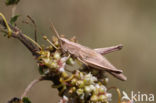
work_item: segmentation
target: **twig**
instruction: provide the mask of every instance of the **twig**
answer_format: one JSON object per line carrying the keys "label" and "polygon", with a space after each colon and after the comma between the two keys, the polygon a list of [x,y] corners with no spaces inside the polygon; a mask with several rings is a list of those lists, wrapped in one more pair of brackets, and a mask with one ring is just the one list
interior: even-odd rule
{"label": "twig", "polygon": [[12,33],[12,31],[5,17],[1,12],[0,15],[1,16],[3,20],[2,24],[3,23],[2,25],[8,29],[8,37],[10,37]]}
{"label": "twig", "polygon": [[28,14],[27,17],[32,23],[34,27],[34,30],[35,40],[37,43],[37,27],[35,21],[36,20],[33,20]]}
{"label": "twig", "polygon": [[15,15],[17,5],[13,5],[12,9],[12,13],[11,17],[14,17]]}
{"label": "twig", "polygon": [[21,96],[21,101],[25,96],[26,98],[27,94],[34,85],[43,80],[43,77],[39,77],[39,78],[33,80],[27,87],[24,91],[24,92]]}
{"label": "twig", "polygon": [[118,95],[118,103],[121,103],[121,93],[119,89],[120,88],[115,87],[112,87],[108,88],[108,91],[112,89],[115,89]]}
{"label": "twig", "polygon": [[[9,36],[16,38],[22,42],[31,52],[33,55],[37,57],[39,54],[38,55],[37,51],[41,50],[41,46],[36,42],[26,35],[22,33],[20,29],[16,27],[14,27],[10,25],[7,26],[12,29],[9,30],[11,31],[11,35]],[[3,20],[1,20],[0,25],[2,25],[4,28],[5,30],[6,26],[7,25],[5,25]],[[4,31],[8,34],[9,31]]]}

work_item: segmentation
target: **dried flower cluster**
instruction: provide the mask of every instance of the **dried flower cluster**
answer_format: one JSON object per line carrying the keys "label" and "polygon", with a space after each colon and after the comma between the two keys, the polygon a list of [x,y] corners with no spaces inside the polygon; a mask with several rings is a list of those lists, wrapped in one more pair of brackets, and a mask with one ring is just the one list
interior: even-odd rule
{"label": "dried flower cluster", "polygon": [[[107,89],[97,78],[91,74],[91,70],[89,73],[83,72],[81,72],[82,70],[81,71],[77,69],[71,73],[69,73],[65,70],[67,70],[66,65],[71,65],[75,64],[76,59],[70,56],[67,56],[69,55],[64,53],[59,49],[56,48],[60,48],[59,43],[58,45],[58,40],[54,37],[53,41],[50,44],[56,45],[54,46],[51,45],[42,50],[38,52],[41,55],[37,58],[39,65],[39,72],[45,75],[51,75],[52,72],[52,75],[55,71],[55,75],[59,75],[59,83],[61,84],[53,85],[53,87],[60,88],[62,89],[59,92],[60,96],[66,97],[67,100],[74,96],[74,98],[77,97],[77,99],[79,102],[80,103],[85,103],[86,101],[89,103],[98,103],[96,102],[104,103],[108,103],[111,99],[111,94],[109,93],[107,93]],[[45,36],[44,35],[44,39],[48,41],[49,41]],[[65,91],[66,93],[66,95],[62,95],[64,94]],[[70,95],[70,98],[68,98],[68,95]],[[104,77],[103,79],[105,79]]]}

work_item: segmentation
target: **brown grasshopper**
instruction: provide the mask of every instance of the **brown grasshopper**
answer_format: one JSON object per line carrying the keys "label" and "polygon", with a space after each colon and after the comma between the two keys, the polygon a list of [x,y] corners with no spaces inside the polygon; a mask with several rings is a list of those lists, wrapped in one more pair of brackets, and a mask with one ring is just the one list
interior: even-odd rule
{"label": "brown grasshopper", "polygon": [[60,36],[53,24],[51,26],[57,37],[61,46],[61,49],[66,52],[67,52],[75,57],[81,62],[83,63],[87,66],[100,70],[102,70],[106,71],[111,74],[117,78],[121,80],[126,80],[127,78],[122,74],[122,70],[119,70],[116,68],[104,57],[101,55],[106,54],[112,52],[116,50],[120,50],[122,47],[122,45],[119,45],[107,48],[90,49],[90,48],[84,46],[74,42],[68,40],[68,39],[61,37]]}

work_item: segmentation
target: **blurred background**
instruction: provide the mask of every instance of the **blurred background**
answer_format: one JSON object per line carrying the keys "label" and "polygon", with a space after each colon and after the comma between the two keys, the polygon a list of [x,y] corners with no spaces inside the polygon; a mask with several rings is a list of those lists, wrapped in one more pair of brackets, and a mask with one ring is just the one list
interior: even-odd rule
{"label": "blurred background", "polygon": [[[16,14],[20,14],[20,17],[17,23],[24,33],[28,34],[32,38],[34,37],[33,32],[33,26],[30,24],[23,24],[22,21],[25,20],[27,15],[29,15],[36,21],[38,32],[38,40],[40,44],[45,44],[45,40],[42,40],[42,35],[46,34],[50,39],[52,34],[49,28],[50,24],[50,20],[52,20],[59,32],[63,34],[68,38],[70,38],[75,35],[80,44],[82,44],[91,48],[106,47],[115,45],[119,44],[123,44],[124,48],[120,51],[119,51],[105,55],[116,67],[123,70],[125,75],[127,76],[128,80],[124,82],[120,81],[113,77],[108,74],[110,78],[109,80],[108,87],[115,86],[127,92],[129,96],[132,90],[136,93],[139,91],[145,94],[156,94],[156,73],[156,55],[155,57],[156,49],[156,12],[156,0],[43,0],[21,0],[17,7]],[[23,92],[27,85],[35,78],[39,77],[36,62],[29,51],[17,40],[13,38],[8,39],[1,34],[0,37],[0,103],[5,103],[13,97],[19,97]],[[28,95],[33,103],[56,103],[59,99],[57,94],[57,90],[51,88],[51,82],[42,81],[38,84],[30,91]],[[9,19],[11,15],[11,6],[7,7],[4,3],[4,0],[0,0],[0,11]],[[112,89],[113,95],[113,99],[117,99],[117,95]],[[117,103],[115,101],[111,103]],[[141,103],[147,103],[146,101]]]}

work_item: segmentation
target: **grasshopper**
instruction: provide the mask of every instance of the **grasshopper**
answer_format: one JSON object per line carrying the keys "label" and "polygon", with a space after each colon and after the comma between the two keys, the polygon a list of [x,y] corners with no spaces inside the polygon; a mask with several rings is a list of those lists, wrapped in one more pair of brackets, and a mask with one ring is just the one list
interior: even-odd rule
{"label": "grasshopper", "polygon": [[124,80],[128,79],[121,73],[124,71],[120,70],[119,70],[115,67],[104,57],[102,56],[105,54],[112,52],[116,50],[120,50],[122,47],[122,45],[119,45],[111,47],[105,48],[91,49],[85,46],[79,44],[75,42],[73,42],[65,38],[60,36],[53,24],[51,24],[51,27],[56,35],[59,41],[61,48],[64,52],[66,52],[75,57],[81,62],[87,66],[90,67],[94,68],[99,70],[106,71],[111,74],[115,77],[119,79],[124,81]]}

